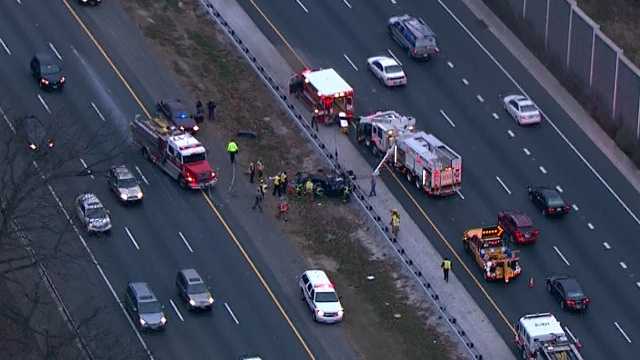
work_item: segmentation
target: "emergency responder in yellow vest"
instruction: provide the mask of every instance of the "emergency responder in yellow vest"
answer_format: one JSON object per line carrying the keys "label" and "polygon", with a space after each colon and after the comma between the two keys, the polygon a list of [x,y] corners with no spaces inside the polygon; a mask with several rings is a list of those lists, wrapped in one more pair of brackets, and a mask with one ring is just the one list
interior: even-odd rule
{"label": "emergency responder in yellow vest", "polygon": [[279,196],[286,195],[287,195],[288,179],[286,172],[287,171],[283,171],[280,175],[280,185],[281,183],[280,189]]}
{"label": "emergency responder in yellow vest", "polygon": [[310,178],[305,182],[305,191],[307,195],[310,199],[313,199],[314,195],[314,185]]}
{"label": "emergency responder in yellow vest", "polygon": [[227,152],[229,153],[230,157],[231,164],[233,165],[235,161],[235,156],[238,152],[239,150],[238,146],[234,140],[232,139],[231,139],[228,144],[227,147]]}
{"label": "emergency responder in yellow vest", "polygon": [[400,215],[397,209],[393,209],[391,212],[391,219],[390,223],[393,236],[396,237],[399,231],[400,223]]}
{"label": "emergency responder in yellow vest", "polygon": [[281,179],[279,174],[277,174],[271,179],[273,180],[273,184],[272,195],[275,196],[277,195],[275,194],[279,194],[280,190],[281,183]]}
{"label": "emergency responder in yellow vest", "polygon": [[441,266],[443,273],[444,279],[447,283],[448,282],[449,276],[449,272],[451,268],[451,260],[450,260],[446,257],[442,260]]}

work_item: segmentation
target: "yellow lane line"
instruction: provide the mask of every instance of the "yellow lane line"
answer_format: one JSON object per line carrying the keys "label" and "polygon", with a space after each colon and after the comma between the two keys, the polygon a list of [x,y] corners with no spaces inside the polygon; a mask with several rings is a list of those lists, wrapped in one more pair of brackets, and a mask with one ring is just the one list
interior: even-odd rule
{"label": "yellow lane line", "polygon": [[501,318],[507,325],[514,335],[517,333],[511,323],[501,310],[497,304],[471,271],[450,243],[431,219],[426,212],[409,192],[401,181],[389,167],[385,165],[388,171],[400,186],[404,192],[421,214],[428,222],[442,241],[451,252],[474,282]]}
{"label": "yellow lane line", "polygon": [[[293,323],[269,286],[267,282],[258,269],[233,232],[213,203],[203,190],[202,195],[237,247],[258,278],[261,284],[265,289],[276,306],[302,345],[310,359],[314,360],[316,359],[314,355],[304,339]],[[145,114],[150,119],[151,115],[133,89],[129,84],[103,48],[77,14],[69,4],[67,0],[63,0],[63,2],[71,14],[105,59]],[[291,49],[287,42],[287,46]]]}
{"label": "yellow lane line", "polygon": [[[505,322],[509,329],[516,335],[515,329],[511,323],[493,299],[462,260],[461,258],[425,211],[418,203],[413,196],[409,193],[405,187],[393,172],[385,165],[395,180],[401,187],[414,205],[431,226],[434,230],[460,263],[486,298],[496,311],[501,319]],[[271,27],[297,59],[306,67],[301,58],[289,44],[282,33],[275,26],[261,9],[255,4],[254,0],[250,0],[251,3]]]}
{"label": "yellow lane line", "polygon": [[289,43],[284,36],[270,20],[257,4],[253,0],[249,0],[254,7],[260,14],[270,26],[273,30],[283,42],[285,45],[296,58],[302,65],[305,69],[307,66],[300,56],[297,53]]}
{"label": "yellow lane line", "polygon": [[263,287],[264,287],[282,315],[285,319],[304,348],[310,359],[315,359],[315,357],[299,332],[289,317],[264,278],[244,248],[220,213],[207,194],[203,191],[201,191],[203,196],[210,207],[227,231],[249,265],[257,276]]}
{"label": "yellow lane line", "polygon": [[103,48],[91,32],[80,18],[75,11],[70,5],[67,0],[63,0],[63,2],[71,14],[105,59],[118,77],[127,89],[133,98],[148,118],[152,118],[149,112],[146,108],[143,103],[126,80],[124,77]]}

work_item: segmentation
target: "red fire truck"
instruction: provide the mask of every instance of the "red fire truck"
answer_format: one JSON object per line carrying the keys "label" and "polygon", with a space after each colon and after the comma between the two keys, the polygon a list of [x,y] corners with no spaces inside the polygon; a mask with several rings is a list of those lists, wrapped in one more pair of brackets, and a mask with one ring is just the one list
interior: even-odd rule
{"label": "red fire truck", "polygon": [[311,70],[307,69],[295,75],[291,78],[289,86],[290,94],[295,94],[301,98],[310,105],[314,117],[317,122],[325,124],[330,124],[339,120],[343,120],[350,121],[353,117],[354,112],[353,89],[333,68],[327,69]]}
{"label": "red fire truck", "polygon": [[197,139],[190,134],[171,127],[164,121],[158,118],[149,119],[137,116],[130,125],[134,141],[140,146],[145,157],[179,182],[182,188],[201,189],[214,185],[217,181],[217,175],[212,169],[206,157],[206,149]]}

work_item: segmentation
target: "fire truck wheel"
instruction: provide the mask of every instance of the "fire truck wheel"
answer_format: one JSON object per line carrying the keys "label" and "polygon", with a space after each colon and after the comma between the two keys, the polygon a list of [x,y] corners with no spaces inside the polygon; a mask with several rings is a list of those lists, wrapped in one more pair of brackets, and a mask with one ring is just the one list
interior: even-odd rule
{"label": "fire truck wheel", "polygon": [[413,182],[413,174],[412,176],[411,172],[407,171],[406,173],[406,177],[408,182],[411,183]]}
{"label": "fire truck wheel", "polygon": [[419,177],[416,176],[415,179],[415,185],[418,190],[422,189],[421,188],[421,182],[419,178]]}
{"label": "fire truck wheel", "polygon": [[179,179],[179,186],[182,188],[186,188],[187,186],[186,180],[181,176]]}

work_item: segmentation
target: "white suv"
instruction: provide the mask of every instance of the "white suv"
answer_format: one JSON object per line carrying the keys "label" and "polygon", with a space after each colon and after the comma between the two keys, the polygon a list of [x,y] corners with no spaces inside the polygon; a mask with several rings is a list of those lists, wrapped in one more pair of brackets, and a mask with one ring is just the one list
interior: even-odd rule
{"label": "white suv", "polygon": [[307,270],[301,276],[299,282],[302,298],[306,302],[313,313],[313,319],[318,322],[331,323],[342,321],[344,311],[334,287],[324,271],[320,270]]}

